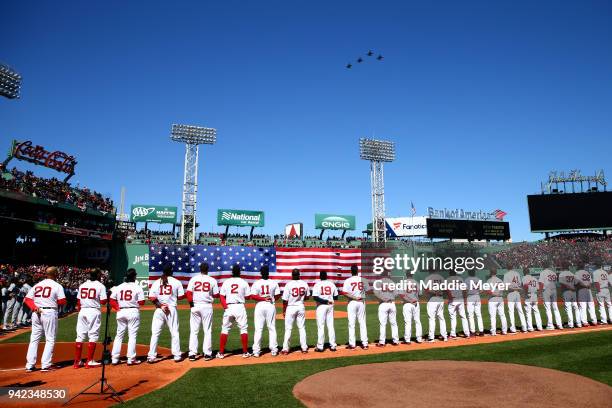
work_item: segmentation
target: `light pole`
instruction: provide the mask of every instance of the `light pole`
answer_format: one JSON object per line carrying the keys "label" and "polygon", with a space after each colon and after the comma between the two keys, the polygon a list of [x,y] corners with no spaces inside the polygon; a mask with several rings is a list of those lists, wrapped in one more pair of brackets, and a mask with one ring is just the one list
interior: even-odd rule
{"label": "light pole", "polygon": [[0,95],[10,99],[14,99],[19,98],[19,94],[20,90],[22,77],[18,73],[8,66],[0,62]]}
{"label": "light pole", "polygon": [[393,142],[373,139],[360,138],[359,142],[360,150],[360,158],[364,160],[370,161],[370,171],[372,198],[372,234],[374,242],[386,242],[385,214],[384,191],[384,183],[383,162],[391,162],[395,160],[395,146]]}
{"label": "light pole", "polygon": [[184,166],[184,177],[182,199],[181,233],[180,240],[182,244],[195,244],[196,222],[197,186],[198,172],[198,153],[200,144],[214,144],[216,141],[216,129],[195,126],[172,124],[171,139],[178,142],[185,143],[186,147]]}

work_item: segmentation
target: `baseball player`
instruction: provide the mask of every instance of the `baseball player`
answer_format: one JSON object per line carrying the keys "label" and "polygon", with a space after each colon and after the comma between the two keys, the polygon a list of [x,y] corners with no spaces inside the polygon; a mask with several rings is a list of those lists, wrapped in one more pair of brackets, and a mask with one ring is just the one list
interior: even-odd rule
{"label": "baseball player", "polygon": [[232,278],[227,279],[223,284],[220,290],[220,300],[224,310],[220,340],[220,349],[216,358],[223,359],[229,332],[235,320],[239,328],[243,353],[242,358],[248,358],[252,356],[248,351],[248,324],[245,306],[245,302],[250,296],[250,289],[248,283],[240,277],[241,271],[239,265],[233,265],[232,270]]}
{"label": "baseball player", "polygon": [[568,270],[560,271],[559,278],[559,282],[561,287],[565,310],[568,320],[568,328],[574,328],[574,312],[575,314],[576,327],[582,327],[581,323],[580,314],[577,301],[575,286],[575,274]]}
{"label": "baseball player", "polygon": [[377,347],[384,347],[386,342],[386,327],[388,322],[391,328],[392,342],[393,345],[399,345],[399,337],[397,321],[396,317],[397,311],[395,303],[397,292],[388,285],[393,285],[393,281],[388,278],[383,278],[378,281],[378,288],[374,286],[374,294],[379,300],[378,312],[379,326],[379,340],[376,344]]}
{"label": "baseball player", "polygon": [[583,326],[588,326],[589,324],[587,318],[587,310],[591,320],[591,325],[597,325],[597,317],[595,311],[594,299],[591,291],[592,281],[591,274],[583,269],[575,272],[575,285],[577,289],[577,300],[580,313],[580,319]]}
{"label": "baseball player", "polygon": [[[470,332],[469,325],[465,310],[465,298],[463,289],[454,289],[452,290],[447,290],[448,302],[448,311],[450,319],[450,326],[451,328],[449,337],[452,339],[457,339],[456,328],[457,330],[457,313],[461,319],[463,332],[466,338],[470,339]],[[451,269],[447,282],[452,283],[458,287],[465,282],[461,277],[457,276],[455,271]]]}
{"label": "baseball player", "polygon": [[172,276],[173,273],[171,265],[166,265],[163,270],[162,277],[154,282],[149,291],[149,299],[156,307],[152,320],[150,348],[148,353],[147,362],[151,364],[161,361],[157,356],[157,349],[159,337],[164,326],[167,325],[171,335],[171,349],[175,363],[182,362],[182,353],[180,348],[179,323],[177,309],[177,302],[185,297],[183,286],[181,282]]}
{"label": "baseball player", "polygon": [[431,271],[430,275],[426,278],[425,283],[427,285],[432,285],[425,291],[429,298],[427,305],[427,310],[429,325],[428,342],[435,342],[436,317],[438,319],[440,327],[440,333],[444,341],[448,340],[446,329],[446,323],[444,315],[444,304],[443,291],[439,289],[439,285],[441,285],[444,280],[442,276],[434,271]]}
{"label": "baseball player", "polygon": [[19,291],[18,280],[16,277],[12,277],[9,285],[6,292],[6,297],[7,301],[4,310],[4,317],[3,328],[6,330],[14,329],[15,327],[13,320],[13,313],[17,306],[17,296]]}
{"label": "baseball player", "polygon": [[534,330],[532,319],[532,311],[533,313],[537,330],[542,332],[542,321],[538,305],[539,282],[535,277],[530,274],[530,269],[526,267],[522,269],[524,275],[522,281],[523,288],[526,292],[525,305],[525,309],[527,328],[528,332],[533,332]]}
{"label": "baseball player", "polygon": [[504,275],[504,283],[508,284],[507,300],[510,324],[509,330],[512,334],[517,333],[515,321],[515,309],[518,314],[521,325],[521,329],[523,333],[527,333],[527,326],[522,304],[521,293],[522,288],[521,277],[518,271],[514,270],[509,270]]}
{"label": "baseball player", "polygon": [[126,330],[128,331],[127,364],[129,366],[137,365],[142,362],[136,358],[136,341],[140,323],[140,317],[139,308],[145,304],[145,295],[140,285],[136,283],[136,279],[137,273],[135,269],[131,268],[127,270],[125,282],[113,288],[110,297],[110,304],[116,312],[117,330],[111,353],[111,364],[115,365],[119,364],[122,343]]}
{"label": "baseball player", "polygon": [[412,324],[414,320],[416,341],[418,343],[422,343],[422,326],[420,318],[419,291],[420,292],[418,283],[413,279],[411,274],[408,273],[405,281],[406,288],[400,292],[400,298],[404,303],[402,309],[405,327],[404,340],[406,344],[411,344]]}
{"label": "baseball player", "polygon": [[[476,276],[476,271],[472,269],[468,272],[468,276],[465,281],[467,288],[467,311],[470,330],[471,335],[479,336],[484,335],[484,325],[482,315],[481,300],[480,295],[481,279]],[[476,327],[476,320],[478,324],[478,331]]]}
{"label": "baseball player", "polygon": [[335,352],[337,346],[335,337],[334,320],[334,301],[338,299],[338,291],[336,285],[332,282],[328,280],[327,272],[324,271],[320,273],[320,280],[316,282],[312,290],[312,295],[317,304],[316,311],[317,328],[318,338],[315,352],[324,352],[325,326],[327,326],[328,335],[330,347],[330,351]]}
{"label": "baseball player", "polygon": [[365,306],[366,294],[369,289],[368,281],[358,276],[358,267],[355,265],[351,265],[351,276],[344,281],[341,292],[349,301],[347,307],[348,322],[349,342],[348,349],[353,350],[356,348],[356,339],[355,332],[356,320],[359,324],[360,336],[363,349],[368,349],[368,343],[367,328],[365,314]]}
{"label": "baseball player", "polygon": [[189,353],[188,357],[190,361],[196,361],[198,352],[198,337],[201,326],[203,330],[203,354],[206,361],[212,360],[212,330],[213,308],[214,297],[219,297],[219,290],[217,281],[208,275],[209,267],[208,263],[201,263],[199,267],[201,273],[191,278],[188,284],[186,292],[186,297],[191,307],[190,321]]}
{"label": "baseball player", "polygon": [[33,285],[33,281],[31,276],[28,276],[25,281],[20,290],[20,298],[22,299],[20,311],[18,317],[18,323],[25,327],[31,319],[31,311],[25,303],[25,297]]}
{"label": "baseball player", "polygon": [[276,309],[275,302],[280,298],[281,292],[278,283],[274,280],[269,280],[269,269],[268,265],[264,265],[260,268],[261,278],[251,285],[251,299],[258,302],[255,307],[254,316],[254,323],[255,327],[254,340],[252,349],[254,357],[258,358],[261,353],[261,342],[264,325],[268,327],[269,346],[272,356],[278,355],[278,348],[276,326]]}
{"label": "baseball player", "polygon": [[94,356],[97,339],[98,341],[101,322],[101,314],[100,307],[107,302],[106,287],[99,281],[101,272],[97,267],[90,272],[89,279],[79,286],[77,294],[77,308],[79,311],[77,320],[76,333],[74,368],[79,368],[83,366],[81,358],[82,354],[83,342],[88,339],[88,347],[87,358],[85,368],[94,368],[102,364],[94,360]]}
{"label": "baseball player", "polygon": [[43,334],[45,338],[45,345],[41,361],[41,371],[45,372],[53,370],[52,361],[58,321],[58,306],[66,304],[66,299],[63,288],[55,281],[59,270],[55,267],[48,267],[46,270],[46,278],[32,287],[26,296],[25,300],[26,304],[32,311],[32,329],[26,359],[26,371],[31,373],[34,369],[36,364],[38,352],[38,345]]}
{"label": "baseball player", "polygon": [[13,324],[13,328],[17,328],[21,324],[20,317],[21,312],[24,305],[23,303],[24,301],[25,295],[28,292],[23,293],[23,288],[25,281],[20,279],[17,283],[15,290],[15,303],[13,308],[12,315],[11,319]]}
{"label": "baseball player", "polygon": [[493,289],[489,291],[488,309],[490,317],[490,332],[491,336],[496,336],[497,332],[496,327],[497,315],[499,315],[501,326],[501,335],[507,335],[507,322],[504,307],[504,303],[502,295],[504,291],[502,287],[503,281],[497,277],[497,271],[494,267],[490,272],[490,278],[486,281],[490,285],[496,285]]}
{"label": "baseball player", "polygon": [[547,320],[546,330],[554,330],[553,319],[553,314],[558,329],[563,329],[561,316],[557,304],[557,287],[556,287],[558,279],[557,275],[552,269],[545,269],[540,273],[539,284],[542,293]]}
{"label": "baseball player", "polygon": [[[609,288],[608,273],[602,269],[597,269],[593,274],[593,282],[595,283],[596,297],[599,307],[600,319],[602,324],[612,323],[612,305]],[[607,308],[607,315],[606,312],[606,306]]]}
{"label": "baseball player", "polygon": [[283,302],[283,312],[285,320],[285,329],[283,347],[280,354],[287,355],[289,352],[289,342],[291,335],[293,323],[295,321],[299,332],[300,344],[302,353],[307,353],[308,349],[305,325],[305,311],[304,300],[308,298],[309,294],[309,288],[307,284],[300,280],[300,273],[298,269],[293,269],[292,274],[292,280],[285,285],[282,296]]}

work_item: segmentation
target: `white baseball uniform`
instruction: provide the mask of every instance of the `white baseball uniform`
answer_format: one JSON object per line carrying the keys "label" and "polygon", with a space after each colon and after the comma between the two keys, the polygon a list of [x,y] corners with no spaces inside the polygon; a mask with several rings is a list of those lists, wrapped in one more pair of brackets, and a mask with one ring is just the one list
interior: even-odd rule
{"label": "white baseball uniform", "polygon": [[244,279],[237,277],[233,277],[226,280],[222,285],[220,291],[220,295],[225,297],[227,308],[224,310],[221,333],[227,335],[235,321],[239,329],[241,335],[248,333],[248,321],[245,306],[245,301],[250,295],[250,289],[248,284]]}
{"label": "white baseball uniform", "polygon": [[36,363],[38,352],[38,345],[43,334],[45,338],[45,345],[41,361],[41,369],[49,368],[52,364],[53,353],[56,335],[58,319],[58,306],[66,303],[65,295],[62,286],[53,280],[49,279],[44,279],[31,288],[26,297],[34,302],[35,306],[42,310],[38,313],[32,313],[32,329],[27,353],[26,364],[26,369],[33,369]]}
{"label": "white baseball uniform", "polygon": [[251,295],[253,295],[268,299],[264,301],[260,301],[256,304],[254,314],[254,326],[255,324],[254,340],[252,348],[254,355],[261,353],[261,342],[263,333],[264,325],[268,327],[269,347],[271,352],[276,353],[278,348],[276,326],[276,311],[275,300],[281,293],[280,287],[275,280],[267,279],[260,279],[253,283],[251,287]]}
{"label": "white baseball uniform", "polygon": [[12,321],[14,309],[17,307],[17,294],[19,291],[19,289],[15,283],[10,283],[10,284],[6,291],[6,297],[7,299],[4,312],[4,316],[3,327],[6,328],[11,327],[14,321]]}
{"label": "white baseball uniform", "polygon": [[203,331],[203,340],[202,347],[204,356],[212,356],[212,331],[213,307],[214,297],[219,296],[219,290],[217,280],[205,274],[198,274],[190,279],[186,291],[186,297],[194,304],[190,311],[190,326],[189,349],[189,356],[196,356],[198,353],[198,337],[201,326]]}
{"label": "white baseball uniform", "polygon": [[168,306],[168,312],[167,316],[161,308],[157,308],[154,313],[152,321],[150,349],[147,357],[151,360],[157,358],[157,349],[159,337],[164,326],[167,325],[171,335],[171,350],[175,360],[180,360],[183,356],[180,348],[179,325],[177,309],[177,302],[185,296],[182,283],[176,277],[168,276],[166,285],[164,285],[161,278],[155,281],[149,290],[149,297],[152,301],[156,299],[160,304]]}
{"label": "white baseball uniform", "polygon": [[496,284],[495,289],[492,290],[488,301],[488,309],[490,317],[490,328],[492,337],[496,335],[496,329],[497,315],[499,315],[501,326],[501,333],[506,335],[508,327],[504,308],[503,293],[503,289],[500,288],[500,284],[504,284],[502,280],[496,276],[491,276],[487,281],[488,284]]}
{"label": "white baseball uniform", "polygon": [[144,292],[139,284],[135,282],[125,282],[112,289],[110,297],[120,307],[116,314],[117,330],[111,353],[113,363],[118,363],[121,351],[121,348],[126,329],[128,333],[128,343],[126,356],[130,364],[136,359],[136,344],[140,321],[139,307],[144,304],[145,298]]}
{"label": "white baseball uniform", "polygon": [[515,314],[515,309],[518,314],[521,325],[522,332],[527,332],[527,325],[522,305],[521,292],[522,287],[521,280],[521,276],[518,271],[511,270],[504,273],[504,283],[508,284],[507,300],[510,324],[509,330],[513,333],[516,333]]}
{"label": "white baseball uniform", "polygon": [[549,269],[545,269],[540,272],[539,280],[540,286],[542,289],[542,293],[547,320],[547,329],[554,329],[553,320],[553,313],[557,327],[557,328],[562,329],[562,321],[557,302],[557,284],[558,278],[556,273]]}
{"label": "white baseball uniform", "polygon": [[388,278],[382,278],[374,287],[374,294],[379,300],[378,312],[379,326],[379,344],[384,345],[386,341],[386,327],[388,322],[391,328],[392,342],[395,343],[399,343],[399,337],[397,321],[397,310],[395,305],[396,291],[389,288],[388,284],[393,284],[392,280]]}
{"label": "white baseball uniform", "polygon": [[[432,286],[432,290],[427,291],[430,297],[427,303],[427,310],[429,325],[428,324],[429,330],[428,336],[429,340],[435,340],[436,318],[438,319],[440,327],[440,333],[443,339],[447,340],[446,323],[444,313],[444,300],[442,290],[435,290]],[[441,275],[435,273],[429,275],[425,280],[425,284],[433,284],[438,285],[445,281]]]}
{"label": "white baseball uniform", "polygon": [[[608,273],[604,269],[599,269],[593,272],[593,281],[596,285],[596,297],[599,307],[600,318],[603,323],[612,323],[612,305],[609,288],[610,286]],[[607,308],[607,315],[606,312],[606,306]]]}
{"label": "white baseball uniform", "polygon": [[468,318],[471,334],[476,334],[476,321],[478,325],[478,332],[483,333],[484,331],[484,325],[482,316],[481,299],[480,295],[481,279],[475,276],[468,276],[465,280],[467,287],[467,302],[466,300]]}
{"label": "white baseball uniform", "polygon": [[[470,331],[465,309],[465,304],[464,291],[461,289],[456,289],[454,290],[449,290],[448,293],[449,298],[448,305],[448,311],[450,319],[450,336],[454,338],[456,337],[457,321],[457,313],[461,319],[463,332],[466,338],[470,338]],[[448,277],[447,282],[456,282],[457,285],[464,283],[463,279],[456,275]]]}
{"label": "white baseball uniform", "polygon": [[87,341],[94,343],[98,341],[101,322],[101,313],[100,309],[101,305],[105,304],[107,300],[106,288],[102,283],[96,280],[94,281],[88,280],[80,285],[77,292],[77,302],[80,308],[77,320],[76,333],[76,343]]}
{"label": "white baseball uniform", "polygon": [[414,320],[415,330],[415,337],[418,342],[422,341],[422,325],[420,315],[419,292],[420,292],[418,283],[412,278],[408,278],[404,280],[405,284],[405,289],[400,292],[399,296],[404,303],[402,309],[405,327],[404,338],[405,342],[409,343],[411,342],[412,328],[412,323]]}
{"label": "white baseball uniform", "polygon": [[538,305],[538,300],[539,284],[538,279],[531,275],[525,275],[522,280],[522,285],[526,292],[525,305],[526,322],[528,331],[534,331],[532,316],[532,311],[534,317],[537,329],[541,331],[542,329],[542,321]]}
{"label": "white baseball uniform", "polygon": [[[562,296],[563,298],[565,311],[568,319],[568,327],[574,328],[574,320],[577,326],[581,328],[581,322],[575,287],[575,275],[570,271],[566,270],[559,273],[559,283],[561,284]],[[574,313],[575,314],[575,321],[574,319]]]}
{"label": "white baseball uniform", "polygon": [[369,285],[366,279],[358,276],[351,276],[344,281],[342,288],[342,293],[346,295],[349,299],[347,307],[348,326],[349,338],[349,346],[354,348],[356,345],[356,337],[355,332],[356,320],[359,324],[360,338],[363,346],[368,346],[368,340],[365,309],[366,292],[369,290]]}
{"label": "white baseball uniform", "polygon": [[580,312],[582,325],[588,325],[587,312],[591,319],[591,323],[596,324],[597,320],[595,309],[594,299],[591,291],[592,281],[591,274],[585,270],[580,270],[575,273],[575,284],[578,289],[577,294],[577,300]]}
{"label": "white baseball uniform", "polygon": [[22,299],[20,312],[18,316],[18,323],[25,324],[30,320],[31,316],[31,310],[27,306],[24,301],[27,294],[31,288],[31,287],[28,283],[24,283],[20,290],[20,296]]}
{"label": "white baseball uniform", "polygon": [[304,281],[298,280],[290,280],[284,287],[282,298],[287,304],[285,315],[285,329],[283,345],[283,351],[289,351],[289,343],[291,335],[293,323],[295,321],[299,332],[300,344],[302,351],[307,351],[308,349],[305,325],[305,312],[304,299],[309,296],[309,287]]}
{"label": "white baseball uniform", "polygon": [[338,291],[336,286],[332,281],[327,280],[323,281],[317,281],[313,287],[312,292],[312,296],[331,302],[331,304],[318,304],[316,309],[317,331],[317,349],[324,349],[325,331],[325,326],[327,326],[328,335],[330,347],[337,347],[335,335],[334,322],[334,298],[338,298]]}

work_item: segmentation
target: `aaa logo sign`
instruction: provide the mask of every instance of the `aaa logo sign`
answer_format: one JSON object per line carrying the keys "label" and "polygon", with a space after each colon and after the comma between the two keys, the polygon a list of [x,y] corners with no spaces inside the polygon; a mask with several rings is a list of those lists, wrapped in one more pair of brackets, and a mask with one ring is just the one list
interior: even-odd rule
{"label": "aaa logo sign", "polygon": [[150,205],[132,205],[131,208],[130,220],[133,222],[146,222],[169,223],[176,223],[177,215],[177,207],[166,207]]}

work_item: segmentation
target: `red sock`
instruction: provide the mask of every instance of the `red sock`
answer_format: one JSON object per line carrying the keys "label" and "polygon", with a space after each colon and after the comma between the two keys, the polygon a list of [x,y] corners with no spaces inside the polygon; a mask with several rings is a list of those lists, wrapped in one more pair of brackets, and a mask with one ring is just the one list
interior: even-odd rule
{"label": "red sock", "polygon": [[94,357],[95,350],[96,346],[96,343],[92,342],[89,342],[88,345],[88,356],[87,361],[93,361]]}
{"label": "red sock", "polygon": [[223,354],[224,354],[224,352],[228,337],[228,335],[226,334],[221,333],[220,338],[220,353]]}
{"label": "red sock", "polygon": [[243,351],[243,353],[247,353],[248,351],[248,333],[245,333],[241,334],[241,339]]}
{"label": "red sock", "polygon": [[76,364],[80,363],[82,354],[82,348],[83,344],[80,342],[76,342],[75,345],[75,356],[74,363]]}

